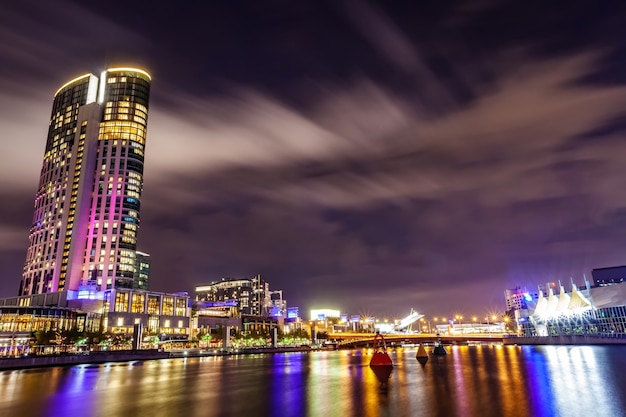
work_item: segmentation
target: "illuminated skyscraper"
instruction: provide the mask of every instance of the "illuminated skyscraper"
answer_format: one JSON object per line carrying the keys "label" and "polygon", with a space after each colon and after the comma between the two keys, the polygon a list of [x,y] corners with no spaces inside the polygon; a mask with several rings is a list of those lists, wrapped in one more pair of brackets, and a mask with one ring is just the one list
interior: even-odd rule
{"label": "illuminated skyscraper", "polygon": [[151,76],[143,70],[131,68],[110,68],[100,75],[86,74],[69,81],[55,93],[48,134],[39,183],[35,198],[33,220],[29,234],[29,245],[18,295],[28,295],[78,289],[80,285],[97,286],[99,290],[114,288],[133,288],[136,260],[136,246],[143,178],[144,152]]}
{"label": "illuminated skyscraper", "polygon": [[150,260],[150,255],[144,252],[136,251],[135,268],[134,282],[133,283],[135,289],[148,290],[149,284],[149,278],[151,261]]}

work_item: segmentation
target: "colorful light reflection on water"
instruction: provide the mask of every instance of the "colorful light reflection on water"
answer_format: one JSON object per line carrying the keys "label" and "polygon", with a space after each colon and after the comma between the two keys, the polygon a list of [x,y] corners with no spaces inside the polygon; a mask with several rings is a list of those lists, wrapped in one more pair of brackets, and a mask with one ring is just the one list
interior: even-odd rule
{"label": "colorful light reflection on water", "polygon": [[415,349],[399,349],[391,353],[395,365],[386,384],[368,367],[369,359],[367,351],[343,351],[180,359],[0,372],[0,416],[83,416],[88,417],[145,416],[278,416],[291,417],[366,416],[616,416],[625,415],[626,381],[626,347],[612,346],[528,347],[474,346],[450,348],[447,357],[432,357],[424,365],[415,360]]}

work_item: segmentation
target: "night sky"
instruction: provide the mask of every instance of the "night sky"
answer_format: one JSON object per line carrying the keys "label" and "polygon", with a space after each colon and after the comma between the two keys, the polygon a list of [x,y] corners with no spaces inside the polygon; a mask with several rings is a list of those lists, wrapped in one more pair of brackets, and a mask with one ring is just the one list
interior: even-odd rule
{"label": "night sky", "polygon": [[153,76],[138,249],[152,254],[151,290],[183,292],[225,277],[248,278],[259,273],[284,294],[290,306],[336,308],[346,312],[404,316],[413,308],[428,315],[475,314],[504,309],[503,290],[519,285],[531,288],[551,280],[581,284],[592,268],[626,264],[626,2],[425,1],[411,2],[325,1],[107,2],[8,0],[0,16],[0,298],[17,295],[54,92],[73,77],[113,66],[135,66],[147,69]]}

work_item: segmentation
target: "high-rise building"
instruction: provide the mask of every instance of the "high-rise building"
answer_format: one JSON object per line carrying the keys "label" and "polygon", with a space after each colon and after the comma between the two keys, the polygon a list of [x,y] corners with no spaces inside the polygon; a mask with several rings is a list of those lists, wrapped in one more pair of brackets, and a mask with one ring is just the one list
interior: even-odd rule
{"label": "high-rise building", "polygon": [[149,283],[150,265],[150,255],[144,252],[136,251],[136,257],[134,281],[134,289],[148,290]]}
{"label": "high-rise building", "polygon": [[[217,308],[231,307],[233,306],[226,303],[234,303],[240,314],[259,316],[269,316],[271,312],[271,307],[273,306],[268,283],[259,274],[250,279],[223,278],[220,282],[214,282],[209,285],[200,286],[196,287],[196,301],[211,303]],[[282,306],[282,291],[276,293],[280,293],[280,299],[275,302]]]}
{"label": "high-rise building", "polygon": [[35,198],[33,220],[29,234],[29,245],[18,295],[28,295],[77,289],[82,285],[96,286],[100,290],[120,288],[133,288],[136,263],[136,248],[143,178],[144,152],[151,76],[143,70],[131,68],[110,68],[99,75],[85,74],[66,83],[55,92],[40,179]]}

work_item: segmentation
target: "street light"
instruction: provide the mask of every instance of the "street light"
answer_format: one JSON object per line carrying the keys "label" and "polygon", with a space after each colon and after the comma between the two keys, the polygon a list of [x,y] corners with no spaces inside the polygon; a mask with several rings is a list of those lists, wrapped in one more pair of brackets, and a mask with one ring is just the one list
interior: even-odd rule
{"label": "street light", "polygon": [[458,314],[456,316],[455,314],[455,319],[459,324],[459,326],[461,333],[464,333],[463,329],[463,325],[462,322],[463,316]]}
{"label": "street light", "polygon": [[[428,327],[427,325],[428,333],[430,334],[432,333],[431,329],[431,325],[430,320],[429,320],[422,318],[419,320],[423,323],[427,323]],[[424,329],[424,326],[422,326],[422,329]]]}

